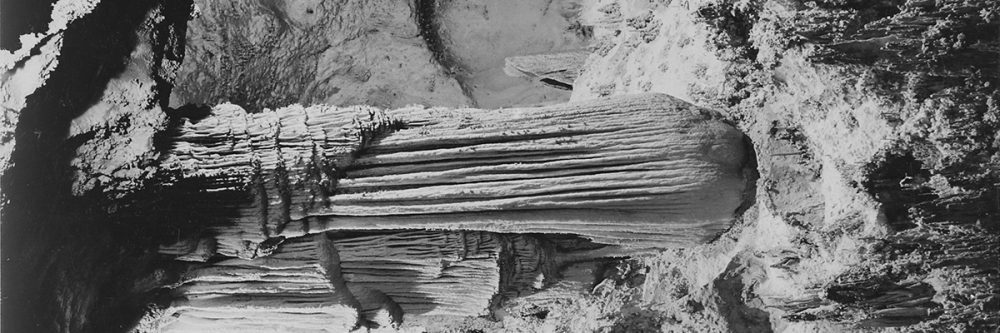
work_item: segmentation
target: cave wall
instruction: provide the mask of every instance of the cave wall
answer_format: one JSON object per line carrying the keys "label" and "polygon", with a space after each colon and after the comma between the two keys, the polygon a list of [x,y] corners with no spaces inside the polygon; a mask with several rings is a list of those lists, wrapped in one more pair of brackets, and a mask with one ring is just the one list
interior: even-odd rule
{"label": "cave wall", "polygon": [[600,0],[584,10],[585,23],[594,24],[595,50],[574,85],[574,100],[650,91],[665,92],[700,105],[711,105],[728,114],[753,141],[760,175],[756,204],[733,230],[714,244],[664,255],[650,262],[658,276],[647,278],[643,304],[675,303],[655,313],[634,312],[642,318],[665,320],[664,326],[705,329],[781,331],[866,331],[890,328],[917,331],[959,330],[974,331],[995,327],[996,317],[983,311],[992,307],[998,275],[986,263],[999,245],[995,236],[996,206],[996,125],[994,121],[996,86],[997,5],[989,2],[849,1],[693,1],[652,4]]}
{"label": "cave wall", "polygon": [[[11,148],[2,178],[4,205],[2,213],[3,263],[3,330],[15,331],[103,332],[128,329],[141,316],[150,292],[161,284],[155,279],[145,279],[163,269],[154,264],[156,257],[151,250],[157,235],[143,220],[108,214],[109,202],[102,189],[74,186],[79,174],[85,174],[90,182],[100,178],[91,172],[101,168],[86,165],[103,161],[101,154],[78,165],[77,147],[88,145],[105,146],[110,139],[128,137],[130,118],[146,121],[136,127],[153,126],[159,120],[156,97],[168,82],[158,81],[158,73],[173,60],[162,56],[172,41],[163,40],[162,30],[181,29],[186,20],[182,2],[168,4],[152,1],[109,3],[62,1],[54,5],[49,30],[24,37],[23,49],[5,54],[4,95],[4,114],[14,133],[5,133],[5,147]],[[105,118],[111,125],[75,126],[75,119],[97,108],[100,113],[118,115]],[[134,139],[141,145],[151,143],[138,134]],[[113,163],[127,163],[138,156],[128,156]],[[173,11],[179,3],[182,14]]]}

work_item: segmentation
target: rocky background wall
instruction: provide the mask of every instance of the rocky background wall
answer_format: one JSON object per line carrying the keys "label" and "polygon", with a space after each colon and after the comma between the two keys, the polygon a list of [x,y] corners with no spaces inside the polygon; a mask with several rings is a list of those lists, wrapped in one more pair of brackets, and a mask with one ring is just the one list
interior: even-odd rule
{"label": "rocky background wall", "polygon": [[[709,0],[638,1],[634,0],[476,1],[268,1],[93,0],[44,2],[3,1],[1,150],[2,180],[2,329],[13,332],[121,332],[157,328],[153,314],[171,309],[178,291],[198,287],[190,272],[212,272],[174,259],[197,252],[200,243],[181,245],[205,223],[204,213],[190,208],[204,184],[177,181],[177,175],[161,170],[172,137],[184,122],[206,118],[216,104],[230,102],[252,113],[296,104],[369,105],[392,109],[415,103],[431,106],[492,108],[541,105],[640,93],[663,93],[718,112],[747,135],[756,159],[743,177],[756,180],[751,204],[736,211],[733,226],[702,246],[623,254],[572,237],[522,241],[546,246],[504,245],[541,258],[557,250],[587,254],[588,261],[570,256],[544,271],[557,278],[526,288],[501,290],[507,280],[502,246],[491,245],[488,256],[464,263],[491,273],[463,273],[458,280],[480,275],[489,282],[475,288],[476,295],[503,295],[456,316],[402,316],[402,331],[682,331],[715,332],[993,331],[1000,325],[1000,135],[1000,5],[990,0],[887,1]],[[401,318],[385,297],[410,297],[401,309],[431,312],[457,300],[414,295],[419,289],[382,290],[387,296],[357,290],[377,284],[349,280],[383,267],[358,266],[356,257],[342,257],[348,286],[359,305],[326,314],[356,311],[369,318],[383,308],[392,324]],[[328,236],[344,250],[371,237],[407,237],[345,234]],[[512,236],[484,234],[483,238],[518,244]],[[215,310],[184,310],[203,317]]]}

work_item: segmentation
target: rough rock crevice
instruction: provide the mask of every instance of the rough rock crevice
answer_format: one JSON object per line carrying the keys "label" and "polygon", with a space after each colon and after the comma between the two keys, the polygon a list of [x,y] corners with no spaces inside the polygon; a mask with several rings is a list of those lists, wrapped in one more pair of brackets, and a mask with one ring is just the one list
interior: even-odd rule
{"label": "rough rock crevice", "polygon": [[438,0],[415,0],[416,22],[419,28],[420,37],[424,40],[434,59],[443,69],[447,73],[457,81],[463,93],[471,102],[470,107],[476,107],[475,99],[472,93],[473,88],[467,80],[468,72],[446,46],[444,39],[441,35],[441,26],[438,11],[440,7]]}

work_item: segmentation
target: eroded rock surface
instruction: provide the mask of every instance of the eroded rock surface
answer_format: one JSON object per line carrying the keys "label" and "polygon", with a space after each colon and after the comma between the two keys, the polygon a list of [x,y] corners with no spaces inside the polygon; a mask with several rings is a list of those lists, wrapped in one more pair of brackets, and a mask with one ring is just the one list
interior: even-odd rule
{"label": "eroded rock surface", "polygon": [[473,105],[455,80],[434,60],[417,24],[415,4],[401,1],[349,1],[345,2],[268,0],[244,2],[196,1],[197,11],[187,33],[187,58],[178,72],[178,88],[171,98],[171,105],[177,107],[190,103],[213,105],[224,102],[234,103],[252,112],[295,104],[370,105],[382,107],[399,107],[411,104],[454,106]]}

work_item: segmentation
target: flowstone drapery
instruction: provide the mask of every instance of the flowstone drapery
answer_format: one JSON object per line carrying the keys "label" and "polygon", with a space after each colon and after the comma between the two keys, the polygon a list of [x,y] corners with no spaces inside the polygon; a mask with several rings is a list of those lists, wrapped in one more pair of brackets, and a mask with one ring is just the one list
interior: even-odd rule
{"label": "flowstone drapery", "polygon": [[[261,319],[320,312],[339,327],[397,325],[404,315],[471,316],[488,314],[498,299],[530,294],[559,278],[558,269],[568,263],[620,257],[648,249],[697,245],[727,228],[740,204],[746,183],[741,174],[746,157],[743,134],[710,112],[665,95],[639,95],[534,108],[488,110],[411,107],[387,111],[370,107],[294,106],[250,115],[234,105],[217,106],[205,119],[185,121],[176,131],[162,166],[177,184],[196,184],[191,209],[204,212],[203,230],[177,243],[162,246],[160,252],[191,263],[166,311],[176,319],[162,320],[164,328],[205,329],[229,325],[231,309],[252,309]],[[261,329],[279,325],[253,319],[239,322]],[[557,240],[568,235],[582,240],[574,245]],[[313,325],[311,319],[294,325]]]}
{"label": "flowstone drapery", "polygon": [[226,203],[235,213],[226,222],[210,226],[220,254],[251,258],[264,252],[259,245],[270,239],[294,237],[331,230],[445,229],[519,233],[552,233],[580,235],[600,243],[636,248],[689,246],[700,243],[726,229],[742,199],[745,183],[740,172],[746,156],[742,134],[710,112],[664,95],[642,95],[544,107],[489,110],[412,107],[386,111],[368,107],[297,106],[250,115],[233,105],[218,106],[211,117],[182,125],[163,166],[177,171],[180,179],[202,179],[204,191],[246,193],[245,200]]}

